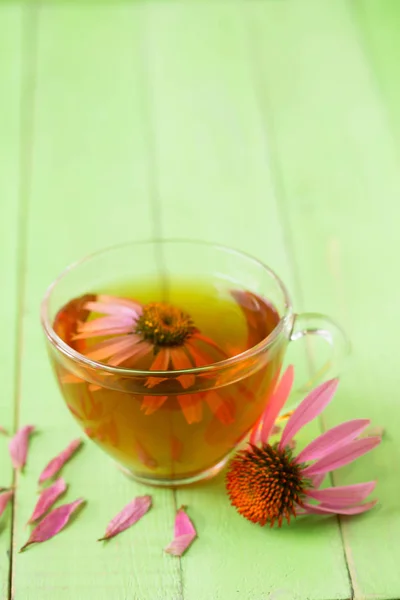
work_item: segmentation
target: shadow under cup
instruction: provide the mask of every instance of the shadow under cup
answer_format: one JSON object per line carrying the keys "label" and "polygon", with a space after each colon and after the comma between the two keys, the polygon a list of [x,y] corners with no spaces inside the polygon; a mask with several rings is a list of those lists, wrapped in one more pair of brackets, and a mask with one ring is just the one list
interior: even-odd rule
{"label": "shadow under cup", "polygon": [[[101,251],[68,268],[50,287],[43,301],[41,316],[51,363],[67,406],[86,434],[138,480],[157,485],[178,485],[192,482],[215,475],[225,464],[231,453],[246,436],[263,412],[279,374],[287,345],[292,333],[294,321],[290,300],[283,284],[271,270],[253,258],[230,249],[199,242],[162,241],[129,244]],[[274,308],[278,316],[276,325],[266,338],[240,354],[208,366],[182,371],[143,371],[112,366],[91,360],[66,343],[61,328],[54,329],[55,318],[71,300],[89,294],[103,293],[129,281],[146,281],[150,279],[159,283],[160,300],[170,293],[175,281],[206,281],[222,296],[238,292],[249,292],[267,300]],[[168,397],[157,410],[148,415],[141,409],[144,399],[149,396]],[[183,401],[191,407],[196,418],[188,420],[181,409]],[[162,377],[162,381],[152,389],[146,385],[149,377]],[[182,376],[192,375],[190,388],[182,388]]]}

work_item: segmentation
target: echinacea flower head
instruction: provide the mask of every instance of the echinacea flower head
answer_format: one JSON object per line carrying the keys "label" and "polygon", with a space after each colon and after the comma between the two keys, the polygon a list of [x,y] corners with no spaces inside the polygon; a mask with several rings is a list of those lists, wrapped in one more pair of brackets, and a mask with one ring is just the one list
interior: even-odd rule
{"label": "echinacea flower head", "polygon": [[328,473],[352,462],[378,445],[382,439],[378,436],[358,437],[370,423],[366,418],[348,421],[321,434],[296,455],[292,449],[294,436],[308,423],[318,416],[331,401],[338,385],[338,379],[330,380],[313,390],[296,409],[287,422],[279,442],[272,444],[268,442],[275,421],[288,397],[294,372],[290,368],[283,376],[264,413],[261,423],[257,423],[257,430],[252,436],[252,441],[247,448],[238,452],[230,463],[226,481],[227,490],[232,504],[242,516],[255,523],[281,526],[284,519],[289,523],[292,517],[305,513],[324,514],[357,514],[367,511],[375,505],[376,501],[363,502],[376,486],[374,481],[358,484],[323,489],[319,489],[324,479]]}
{"label": "echinacea flower head", "polygon": [[[73,340],[87,340],[87,346],[80,351],[89,358],[115,367],[136,368],[152,371],[189,371],[176,378],[185,394],[176,396],[188,423],[192,423],[201,420],[202,409],[200,395],[190,394],[190,388],[195,384],[195,375],[190,373],[191,368],[206,366],[226,358],[226,353],[211,339],[201,333],[194,323],[190,315],[176,306],[163,302],[153,302],[145,304],[130,299],[103,295],[98,295],[86,302],[83,308],[90,317],[85,321],[79,321]],[[152,395],[144,396],[141,408],[146,415],[150,415],[161,407],[167,399],[167,395]],[[164,381],[163,376],[148,375],[145,386],[150,389]],[[72,382],[79,379],[69,377],[68,381]]]}

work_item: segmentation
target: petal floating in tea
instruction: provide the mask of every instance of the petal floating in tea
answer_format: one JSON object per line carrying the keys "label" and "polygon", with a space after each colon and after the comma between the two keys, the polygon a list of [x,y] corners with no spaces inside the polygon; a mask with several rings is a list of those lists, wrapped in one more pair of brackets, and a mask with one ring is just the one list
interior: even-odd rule
{"label": "petal floating in tea", "polygon": [[80,498],[74,502],[60,506],[49,513],[33,530],[27,542],[22,547],[19,552],[21,552],[28,546],[34,543],[44,542],[53,537],[58,533],[66,526],[74,512],[85,502],[84,499]]}
{"label": "petal floating in tea", "polygon": [[178,462],[180,459],[182,454],[183,448],[183,444],[179,438],[172,434],[171,437],[170,443],[171,451],[171,456],[173,460]]}
{"label": "petal floating in tea", "polygon": [[27,457],[29,438],[30,434],[35,430],[34,426],[28,425],[17,431],[17,432],[9,442],[9,451],[13,467],[16,469],[22,469],[26,463]]}
{"label": "petal floating in tea", "polygon": [[46,513],[56,501],[67,489],[67,485],[63,478],[59,478],[49,487],[42,491],[31,516],[28,523],[32,523],[36,521]]}
{"label": "petal floating in tea", "polygon": [[12,490],[8,490],[1,493],[0,494],[0,516],[2,515],[8,503],[11,499],[13,496],[13,492]]}
{"label": "petal floating in tea", "polygon": [[168,396],[161,396],[149,395],[144,397],[140,408],[146,415],[150,415],[159,409],[164,403],[167,400]]}
{"label": "petal floating in tea", "polygon": [[152,497],[147,495],[148,496],[137,497],[125,506],[107,525],[105,534],[97,541],[103,541],[111,538],[125,530],[141,519],[149,510],[152,504]]}
{"label": "petal floating in tea", "polygon": [[163,550],[166,552],[175,556],[181,556],[188,548],[197,536],[197,533],[191,521],[185,511],[183,506],[178,511],[175,519],[174,534],[174,540]]}
{"label": "petal floating in tea", "polygon": [[39,477],[39,483],[43,483],[43,482],[57,474],[61,469],[64,465],[72,456],[81,445],[83,440],[79,439],[75,439],[58,455],[49,462],[46,466],[42,472]]}
{"label": "petal floating in tea", "polygon": [[222,424],[226,425],[233,424],[235,417],[235,404],[232,398],[228,397],[227,396],[223,397],[224,393],[219,390],[215,391],[210,391],[205,394],[205,400],[213,413],[218,419]]}
{"label": "petal floating in tea", "polygon": [[189,424],[200,422],[202,418],[202,402],[200,396],[196,395],[188,394],[189,395],[178,396],[177,398],[183,412],[184,416],[186,420]]}

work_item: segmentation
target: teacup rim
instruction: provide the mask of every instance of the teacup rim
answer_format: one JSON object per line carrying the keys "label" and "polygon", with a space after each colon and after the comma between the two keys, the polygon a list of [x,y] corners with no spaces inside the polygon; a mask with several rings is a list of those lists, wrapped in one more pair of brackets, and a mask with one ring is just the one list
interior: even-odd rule
{"label": "teacup rim", "polygon": [[[282,280],[272,268],[251,254],[226,245],[203,240],[179,238],[154,238],[144,240],[128,241],[108,246],[94,251],[67,265],[52,282],[47,288],[41,302],[40,309],[40,319],[45,335],[54,348],[62,354],[76,363],[92,369],[99,370],[116,376],[146,378],[150,376],[154,377],[175,378],[181,375],[191,374],[196,375],[224,370],[251,358],[255,358],[267,350],[275,341],[288,325],[292,328],[293,314],[292,302],[288,291]],[[209,365],[187,369],[165,371],[141,370],[108,365],[104,363],[90,359],[69,346],[55,331],[49,317],[48,308],[51,295],[57,286],[71,271],[88,262],[106,253],[127,247],[153,245],[158,243],[162,244],[175,243],[180,243],[205,246],[243,257],[261,267],[275,280],[283,294],[285,311],[274,328],[269,335],[252,347],[236,355]]]}

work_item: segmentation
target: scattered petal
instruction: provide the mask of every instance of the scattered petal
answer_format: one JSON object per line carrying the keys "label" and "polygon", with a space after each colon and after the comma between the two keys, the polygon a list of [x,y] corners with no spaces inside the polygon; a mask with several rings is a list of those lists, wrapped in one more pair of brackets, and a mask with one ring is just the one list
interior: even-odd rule
{"label": "scattered petal", "polygon": [[27,458],[29,438],[30,434],[35,430],[34,426],[28,425],[17,431],[17,432],[9,442],[9,451],[13,467],[16,469],[21,469],[25,466]]}
{"label": "scattered petal", "polygon": [[354,439],[367,427],[370,422],[368,419],[357,419],[343,423],[327,431],[318,437],[309,444],[301,451],[297,457],[297,462],[303,462],[317,460],[330,453],[338,447],[346,444],[350,441]]}
{"label": "scattered petal", "polygon": [[49,487],[42,491],[31,516],[28,523],[32,523],[36,521],[46,513],[56,501],[67,489],[67,485],[63,478],[59,478]]}
{"label": "scattered petal", "polygon": [[358,504],[364,500],[376,488],[376,481],[374,481],[364,483],[342,486],[327,488],[320,490],[309,490],[307,493],[308,496],[320,502],[325,505],[336,506],[341,506],[343,507]]}
{"label": "scattered petal", "polygon": [[180,557],[188,548],[197,536],[196,530],[188,516],[185,512],[182,506],[178,511],[175,519],[174,534],[174,540],[163,550],[167,553]]}
{"label": "scattered petal", "polygon": [[286,446],[298,431],[322,412],[322,411],[332,399],[338,386],[338,379],[332,379],[322,384],[310,392],[293,413],[286,425],[280,441],[279,448],[282,449]]}
{"label": "scattered petal", "polygon": [[33,530],[27,542],[22,547],[20,550],[21,553],[25,548],[33,543],[38,543],[46,541],[53,537],[65,527],[73,513],[86,501],[81,498],[73,502],[60,506],[49,513]]}
{"label": "scattered petal", "polygon": [[321,473],[325,473],[329,471],[334,470],[346,465],[376,447],[381,442],[381,438],[377,437],[370,437],[368,438],[353,440],[344,446],[337,449],[303,470],[303,474],[306,476],[313,475]]}
{"label": "scattered petal", "polygon": [[1,516],[5,510],[6,506],[13,496],[13,491],[11,490],[7,490],[9,491],[4,491],[0,493],[0,518]]}
{"label": "scattered petal", "polygon": [[125,530],[143,517],[148,511],[151,506],[152,502],[151,496],[147,496],[137,497],[125,506],[108,524],[104,536],[97,541],[102,541],[111,538]]}
{"label": "scattered petal", "polygon": [[42,472],[39,477],[39,482],[40,484],[57,474],[61,469],[64,465],[72,456],[81,445],[83,440],[79,439],[75,439],[58,455],[49,462]]}

